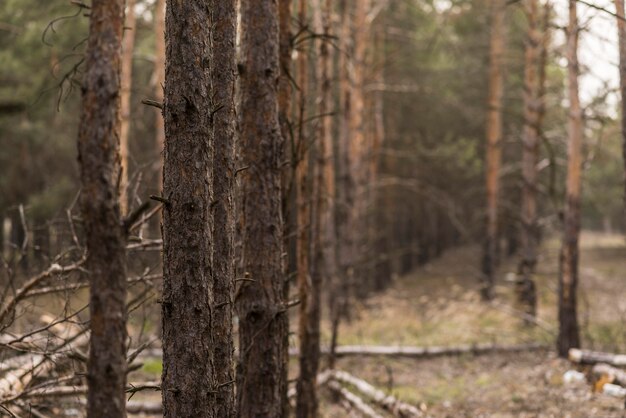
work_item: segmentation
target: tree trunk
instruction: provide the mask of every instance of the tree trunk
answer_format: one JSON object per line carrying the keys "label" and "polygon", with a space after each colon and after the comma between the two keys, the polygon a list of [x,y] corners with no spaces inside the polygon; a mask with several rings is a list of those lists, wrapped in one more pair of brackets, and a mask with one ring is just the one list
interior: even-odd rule
{"label": "tree trunk", "polygon": [[215,317],[213,322],[215,378],[220,388],[217,394],[216,417],[235,418],[234,391],[234,372],[233,307],[235,278],[234,261],[234,240],[235,214],[234,210],[235,132],[236,111],[235,105],[237,5],[237,0],[213,0],[212,8],[213,36],[213,59],[212,63],[213,103],[212,107],[217,110],[213,115],[213,137],[214,145],[213,168],[213,201],[214,229],[213,233],[214,303],[212,310]]}
{"label": "tree trunk", "polygon": [[622,102],[621,109],[621,125],[623,158],[625,166],[624,177],[624,198],[625,216],[626,214],[626,28],[624,4],[624,0],[614,0],[616,8],[619,46],[619,62],[620,84],[620,90]]}
{"label": "tree trunk", "polygon": [[501,160],[502,150],[502,113],[503,75],[502,71],[505,43],[504,39],[505,31],[506,2],[502,0],[491,0],[491,22],[489,76],[489,85],[486,136],[487,141],[486,156],[487,223],[485,245],[483,259],[483,279],[482,296],[483,300],[491,300],[494,296],[495,272],[498,256],[498,216]]}
{"label": "tree trunk", "polygon": [[336,165],[338,169],[336,180],[337,200],[335,221],[338,239],[337,246],[339,263],[338,267],[340,277],[337,281],[337,285],[331,290],[332,296],[330,301],[331,327],[331,354],[329,358],[329,368],[334,367],[334,348],[337,342],[341,316],[346,313],[355,256],[353,249],[354,235],[352,217],[354,213],[351,209],[353,181],[350,171],[350,157],[349,153],[350,131],[351,93],[348,70],[348,60],[351,19],[351,9],[348,0],[340,0],[339,9],[341,16],[337,31],[339,35],[338,61],[339,79],[338,87],[339,105],[338,115],[339,121],[338,138]]}
{"label": "tree trunk", "polygon": [[576,348],[580,346],[580,340],[577,313],[578,254],[579,248],[581,179],[582,159],[583,129],[582,110],[580,105],[578,84],[579,68],[577,52],[578,48],[578,33],[579,29],[577,19],[576,0],[569,0],[569,20],[567,36],[568,80],[568,94],[570,103],[568,133],[568,158],[563,240],[560,257],[559,284],[558,288],[559,302],[558,308],[559,328],[557,343],[558,354],[562,357],[567,357],[570,348]]}
{"label": "tree trunk", "polygon": [[279,41],[278,11],[276,2],[271,0],[241,0],[241,20],[240,107],[240,143],[242,165],[247,168],[240,172],[243,198],[240,212],[242,229],[242,252],[245,280],[241,281],[236,300],[239,323],[239,359],[237,369],[237,415],[242,418],[263,416],[269,418],[287,416],[287,401],[288,319],[283,294],[285,279],[282,267],[282,254],[283,228],[281,216],[281,137],[278,117]]}
{"label": "tree trunk", "polygon": [[[301,46],[298,57],[299,114],[298,121],[298,162],[296,170],[297,198],[297,227],[298,231],[297,248],[297,278],[299,293],[299,320],[298,333],[300,346],[299,367],[299,375],[296,385],[297,396],[296,403],[296,418],[317,418],[316,379],[319,361],[319,275],[313,275],[312,254],[312,241],[315,227],[313,220],[312,202],[317,199],[314,193],[312,173],[316,167],[310,167],[309,162],[313,154],[312,142],[305,133],[305,125],[307,117],[306,109],[307,105],[309,80],[308,73],[308,58],[310,41]],[[300,0],[298,18],[301,25],[307,26],[307,0]]]}
{"label": "tree trunk", "polygon": [[[165,20],[166,0],[156,0],[154,17],[155,41],[154,91],[155,99],[158,102],[163,103],[164,97],[165,71]],[[165,134],[163,117],[163,113],[161,109],[155,108],[155,143],[157,159],[156,165],[157,169],[157,189],[161,192],[163,188],[162,179],[163,181],[163,155],[165,139]]]}
{"label": "tree trunk", "polygon": [[207,0],[168,2],[166,24],[166,61],[164,114],[166,138],[164,156],[164,195],[167,199],[163,214],[163,262],[162,325],[163,361],[162,390],[164,417],[220,417],[218,410],[219,395],[230,390],[228,382],[217,381],[215,348],[218,341],[214,326],[220,318],[215,311],[215,267],[212,262],[214,217],[212,207],[214,199],[212,176],[213,172],[213,104],[212,73],[213,63],[211,2]]}
{"label": "tree trunk", "polygon": [[578,364],[590,364],[605,363],[617,367],[626,367],[626,354],[620,354],[592,351],[573,348],[569,350],[568,357],[571,362]]}
{"label": "tree trunk", "polygon": [[122,40],[124,21],[124,1],[93,0],[90,11],[90,32],[85,59],[85,76],[83,84],[83,102],[78,134],[78,155],[82,185],[81,206],[88,252],[87,266],[90,280],[90,323],[91,335],[87,379],[89,388],[87,400],[87,413],[90,418],[125,417],[126,337],[126,285],[125,232],[122,225],[119,205],[117,183],[120,165],[119,152],[119,140]]}
{"label": "tree trunk", "polygon": [[121,119],[120,142],[121,173],[120,184],[120,210],[123,216],[128,212],[129,200],[128,192],[129,170],[129,140],[131,116],[131,96],[133,55],[136,31],[135,0],[126,0],[126,15],[122,49],[121,88]]}
{"label": "tree trunk", "polygon": [[541,102],[539,95],[539,84],[537,74],[537,67],[542,40],[538,27],[538,0],[528,0],[526,4],[526,14],[528,25],[525,49],[524,93],[524,128],[522,142],[522,210],[521,217],[522,227],[521,231],[522,257],[518,269],[519,278],[516,287],[518,302],[525,313],[533,317],[536,315],[536,308],[537,300],[535,283],[533,277],[537,261],[537,251],[539,243],[539,235],[537,213],[537,202],[539,142],[540,129],[539,122],[539,117]]}

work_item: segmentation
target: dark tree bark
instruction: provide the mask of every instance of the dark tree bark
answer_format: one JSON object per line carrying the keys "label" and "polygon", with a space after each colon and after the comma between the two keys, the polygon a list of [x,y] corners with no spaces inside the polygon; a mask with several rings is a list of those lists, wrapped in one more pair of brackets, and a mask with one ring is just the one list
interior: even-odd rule
{"label": "dark tree bark", "polygon": [[166,58],[164,114],[165,126],[165,140],[163,190],[167,202],[163,215],[163,266],[164,276],[162,300],[163,358],[162,393],[165,417],[221,417],[218,413],[219,399],[224,392],[231,390],[227,382],[218,381],[214,350],[218,340],[214,331],[219,316],[215,311],[214,266],[212,262],[214,217],[212,212],[213,192],[213,121],[212,117],[213,93],[211,75],[213,58],[211,45],[212,39],[211,0],[206,0],[168,1],[166,13]]}
{"label": "dark tree bark", "polygon": [[81,206],[88,252],[87,268],[90,276],[90,320],[91,336],[87,378],[89,389],[87,398],[87,413],[90,418],[106,418],[125,417],[126,337],[126,284],[125,233],[121,221],[117,187],[120,165],[119,149],[121,70],[121,48],[124,19],[124,1],[93,0],[90,11],[90,31],[85,60],[86,70],[83,87],[83,103],[78,135],[78,156],[82,183]]}
{"label": "dark tree bark", "polygon": [[502,149],[502,111],[503,79],[502,66],[505,44],[504,40],[506,5],[504,0],[491,0],[491,24],[490,47],[489,80],[489,90],[486,135],[487,142],[486,153],[486,180],[487,202],[487,220],[483,259],[483,277],[482,296],[483,300],[489,300],[494,297],[493,292],[495,281],[495,272],[498,256],[498,216],[500,181],[500,173]]}
{"label": "dark tree bark", "polygon": [[283,296],[284,280],[282,262],[281,173],[281,149],[282,145],[278,114],[279,42],[278,8],[274,0],[241,0],[241,19],[240,108],[240,135],[241,163],[246,169],[240,172],[242,189],[241,217],[243,270],[245,277],[237,292],[236,306],[239,319],[239,359],[237,367],[237,408],[239,417],[287,417],[287,398],[288,322]]}
{"label": "dark tree bark", "polygon": [[578,78],[579,74],[578,53],[578,23],[576,5],[576,0],[569,0],[569,20],[567,38],[568,80],[568,93],[570,104],[568,134],[568,158],[563,240],[560,258],[559,281],[559,303],[558,307],[559,329],[557,341],[557,349],[559,356],[567,358],[569,349],[580,347],[580,337],[577,316],[577,296],[580,220],[580,208],[583,128],[582,111],[579,98]]}
{"label": "dark tree bark", "polygon": [[213,256],[214,274],[214,304],[213,308],[214,320],[213,324],[215,377],[221,388],[217,394],[217,403],[216,416],[222,418],[235,417],[234,392],[234,343],[233,338],[234,282],[234,198],[233,194],[235,166],[235,104],[234,100],[236,72],[235,52],[237,11],[236,0],[212,0],[213,44],[213,64],[212,69],[213,97],[213,108],[218,109],[214,114],[213,138],[214,142],[213,178],[214,250]]}

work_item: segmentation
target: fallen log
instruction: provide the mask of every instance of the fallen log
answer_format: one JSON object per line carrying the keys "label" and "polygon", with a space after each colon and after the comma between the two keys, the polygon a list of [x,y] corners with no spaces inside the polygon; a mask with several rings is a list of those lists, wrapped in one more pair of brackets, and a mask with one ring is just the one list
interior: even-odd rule
{"label": "fallen log", "polygon": [[154,402],[132,401],[132,400],[127,402],[126,409],[128,414],[163,414],[163,409],[161,402]]}
{"label": "fallen log", "polygon": [[391,395],[387,395],[382,391],[376,388],[367,382],[352,375],[344,371],[337,370],[332,372],[331,379],[353,386],[356,390],[360,392],[383,409],[400,418],[413,418],[423,416],[422,412],[414,406],[403,402]]}
{"label": "fallen log", "polygon": [[568,355],[570,361],[577,364],[589,364],[604,363],[612,366],[621,367],[626,367],[626,355],[600,352],[577,349],[570,349]]}
{"label": "fallen log", "polygon": [[362,399],[357,395],[345,388],[339,383],[336,381],[332,380],[327,383],[328,388],[344,399],[349,403],[352,408],[356,410],[361,414],[369,418],[384,418]]}
{"label": "fallen log", "polygon": [[[355,356],[385,356],[394,357],[427,358],[444,356],[465,355],[463,354],[479,355],[495,353],[509,353],[547,350],[551,348],[548,345],[536,343],[521,344],[513,345],[502,345],[490,343],[485,343],[481,344],[468,344],[456,346],[410,347],[412,346],[381,346],[349,345],[336,347],[335,354],[338,357]],[[297,356],[299,352],[296,348],[295,350],[290,350],[290,356]],[[329,348],[322,348],[322,354],[329,354]]]}
{"label": "fallen log", "polygon": [[593,374],[599,376],[608,376],[608,383],[616,383],[622,386],[626,386],[626,371],[616,368],[608,364],[600,363],[593,366],[592,371]]}

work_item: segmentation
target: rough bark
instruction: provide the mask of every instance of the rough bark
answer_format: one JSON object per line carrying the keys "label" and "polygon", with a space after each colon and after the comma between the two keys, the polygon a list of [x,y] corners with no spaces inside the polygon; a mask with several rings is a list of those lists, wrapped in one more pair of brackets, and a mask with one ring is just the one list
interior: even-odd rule
{"label": "rough bark", "polygon": [[237,292],[236,306],[239,319],[239,358],[237,368],[237,408],[239,417],[283,417],[287,415],[287,398],[288,322],[283,296],[284,282],[282,260],[281,177],[281,150],[282,144],[278,117],[279,39],[278,11],[276,2],[271,0],[241,0],[241,61],[239,65],[240,77],[240,135],[241,163],[246,169],[240,172],[242,190],[241,215],[243,269],[246,279],[242,281]]}
{"label": "rough bark", "polygon": [[166,61],[164,114],[166,138],[164,156],[164,195],[167,199],[163,216],[163,260],[162,325],[163,357],[162,392],[164,417],[218,417],[218,394],[228,390],[228,383],[217,381],[214,353],[215,341],[214,328],[217,318],[214,311],[214,267],[212,261],[214,220],[211,206],[213,201],[213,136],[211,72],[212,64],[210,0],[168,1],[166,16]]}
{"label": "rough bark", "polygon": [[542,40],[538,27],[538,0],[528,0],[526,4],[527,30],[525,49],[524,91],[524,127],[522,141],[522,176],[521,233],[522,255],[518,269],[519,278],[516,284],[516,290],[518,302],[524,312],[532,317],[536,315],[537,296],[535,283],[533,277],[537,261],[537,251],[539,243],[539,228],[537,214],[537,201],[539,142],[540,129],[539,122],[539,117],[541,102],[539,95],[539,81],[537,75],[537,68]]}
{"label": "rough bark", "polygon": [[621,111],[621,123],[622,145],[623,158],[625,166],[624,175],[624,209],[625,218],[626,216],[626,103],[626,26],[624,4],[624,0],[614,0],[616,9],[619,47],[619,69],[620,79]]}
{"label": "rough bark", "polygon": [[568,85],[568,94],[570,105],[568,131],[568,158],[567,165],[566,198],[564,213],[564,225],[563,238],[560,259],[558,295],[559,300],[558,309],[559,329],[557,341],[557,352],[562,357],[567,357],[569,349],[580,347],[580,339],[577,315],[577,294],[579,247],[581,179],[582,161],[583,129],[582,111],[579,98],[578,78],[579,74],[578,54],[578,26],[576,4],[576,0],[569,0],[569,21],[567,33]]}
{"label": "rough bark", "polygon": [[134,8],[135,4],[135,0],[126,0],[126,10],[125,25],[123,37],[122,52],[121,85],[121,112],[120,147],[121,170],[120,187],[120,210],[123,216],[127,213],[129,202],[128,190],[129,172],[129,141],[131,114],[132,65],[136,30],[136,18]]}
{"label": "rough bark", "polygon": [[483,275],[482,298],[487,301],[493,298],[496,268],[498,256],[498,216],[501,160],[502,152],[502,129],[503,63],[504,47],[506,2],[502,0],[491,0],[491,27],[489,61],[489,84],[486,135],[486,157],[485,161],[486,169],[487,215],[485,244],[482,269]]}
{"label": "rough bark", "polygon": [[117,188],[120,163],[119,155],[121,47],[124,22],[124,1],[93,0],[90,11],[90,31],[85,59],[85,76],[83,84],[83,102],[78,134],[78,155],[82,186],[81,205],[88,252],[87,267],[91,284],[90,293],[90,309],[91,347],[89,352],[87,380],[89,389],[87,399],[87,413],[90,418],[125,417],[126,336],[126,286],[125,233],[122,226]]}
{"label": "rough bark", "polygon": [[233,322],[235,274],[234,265],[234,240],[235,214],[234,210],[235,134],[236,111],[235,106],[236,58],[236,29],[237,15],[236,0],[212,0],[213,44],[213,56],[211,74],[213,89],[213,128],[214,153],[213,162],[213,198],[212,202],[214,220],[213,243],[214,292],[213,321],[215,378],[220,388],[217,394],[216,416],[226,418],[235,417],[234,392],[234,355]]}

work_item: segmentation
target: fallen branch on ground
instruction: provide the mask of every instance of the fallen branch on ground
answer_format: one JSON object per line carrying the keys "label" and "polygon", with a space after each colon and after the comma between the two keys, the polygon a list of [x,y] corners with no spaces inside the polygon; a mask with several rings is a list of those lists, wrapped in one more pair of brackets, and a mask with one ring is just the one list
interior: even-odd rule
{"label": "fallen branch on ground", "polygon": [[345,388],[339,383],[336,381],[330,380],[327,385],[330,389],[344,399],[350,404],[352,408],[356,410],[361,414],[369,418],[384,418],[357,395]]}
{"label": "fallen branch on ground", "polygon": [[613,366],[622,367],[626,367],[626,355],[591,351],[578,349],[570,349],[568,355],[571,362],[578,364],[588,364],[605,363]]}
{"label": "fallen branch on ground", "polygon": [[412,405],[403,402],[391,395],[387,395],[382,391],[376,388],[367,382],[352,375],[344,371],[337,370],[332,372],[331,379],[353,386],[360,392],[385,410],[400,418],[409,418],[420,417],[423,415],[419,409]]}
{"label": "fallen branch on ground", "polygon": [[[488,343],[486,344],[470,344],[455,346],[414,347],[404,346],[337,346],[334,354],[338,357],[355,356],[381,356],[400,357],[423,358],[460,355],[467,354],[478,355],[494,353],[521,352],[544,350],[551,348],[548,345],[535,343],[511,345],[501,345]],[[298,350],[290,350],[290,356],[298,356]],[[328,354],[329,350],[326,348],[322,350],[322,354]]]}
{"label": "fallen branch on ground", "polygon": [[610,364],[600,363],[595,365],[592,369],[592,374],[599,376],[607,376],[609,379],[608,383],[616,383],[622,386],[626,386],[626,372],[620,369],[611,366]]}

